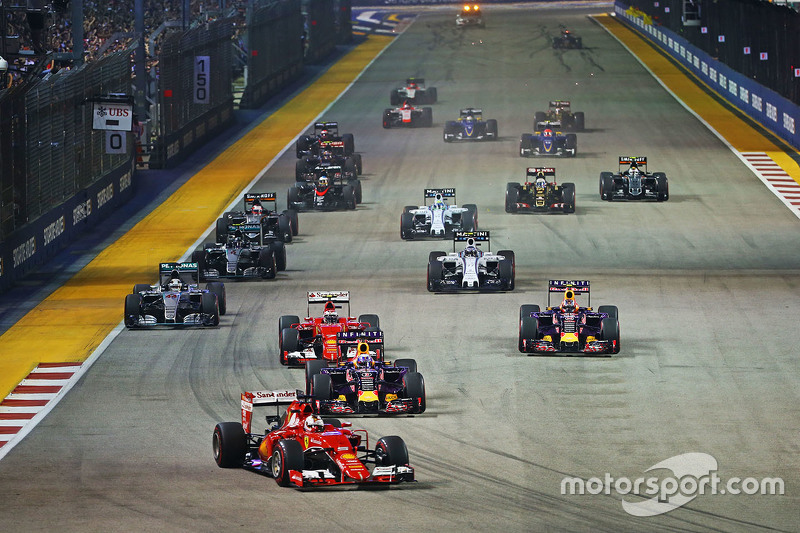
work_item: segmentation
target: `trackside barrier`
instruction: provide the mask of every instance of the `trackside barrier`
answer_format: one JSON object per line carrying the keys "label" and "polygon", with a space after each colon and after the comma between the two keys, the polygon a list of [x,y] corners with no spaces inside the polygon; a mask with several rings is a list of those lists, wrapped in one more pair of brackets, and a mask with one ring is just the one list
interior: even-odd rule
{"label": "trackside barrier", "polygon": [[643,12],[631,8],[623,2],[615,1],[615,12],[617,19],[636,30],[651,41],[712,88],[728,102],[795,148],[800,148],[800,106],[773,91],[735,71],[710,56],[670,30],[663,27],[647,23],[649,19]]}

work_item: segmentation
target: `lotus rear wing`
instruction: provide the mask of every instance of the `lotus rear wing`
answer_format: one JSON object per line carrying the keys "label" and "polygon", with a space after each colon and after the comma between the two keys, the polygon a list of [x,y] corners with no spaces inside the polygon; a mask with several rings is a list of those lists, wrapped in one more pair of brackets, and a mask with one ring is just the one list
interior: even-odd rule
{"label": "lotus rear wing", "polygon": [[554,101],[550,101],[549,103],[549,107],[555,109],[568,109],[570,106],[570,101],[558,100]]}
{"label": "lotus rear wing", "polygon": [[454,252],[457,251],[457,247],[458,243],[465,243],[469,246],[481,247],[481,243],[487,243],[486,250],[481,250],[486,252],[490,251],[490,231],[455,231],[453,239]]}
{"label": "lotus rear wing", "polygon": [[297,400],[299,395],[297,390],[275,390],[271,391],[263,391],[243,392],[241,395],[241,421],[245,433],[251,433],[252,415],[254,406],[263,405],[287,405]]}
{"label": "lotus rear wing", "polygon": [[[335,304],[347,304],[347,316],[350,316],[350,295],[349,291],[309,291],[307,294],[307,316],[312,316],[310,310],[312,304],[326,304],[327,302],[331,302]],[[336,305],[337,310],[341,308],[341,305]]]}
{"label": "lotus rear wing", "polygon": [[254,205],[258,202],[258,204],[263,206],[264,203],[273,203],[274,205],[273,211],[277,211],[277,197],[275,192],[271,192],[267,193],[246,193],[244,197],[244,210],[249,213]]}
{"label": "lotus rear wing", "polygon": [[526,182],[531,184],[532,180],[529,178],[533,178],[534,181],[537,176],[539,172],[543,173],[545,178],[555,183],[555,179],[556,171],[554,167],[528,167],[526,170]]}
{"label": "lotus rear wing", "polygon": [[443,198],[452,198],[455,205],[456,199],[456,188],[432,188],[430,189],[424,189],[424,204],[428,206],[428,200],[435,199],[439,194]]}
{"label": "lotus rear wing", "polygon": [[186,285],[199,283],[199,265],[195,262],[163,262],[159,264],[159,284],[163,286],[176,276]]}
{"label": "lotus rear wing", "polygon": [[568,291],[572,291],[575,295],[586,294],[588,298],[587,305],[584,307],[591,307],[590,290],[590,282],[587,280],[549,280],[548,297],[548,307],[551,307],[551,295],[554,293],[565,293]]}
{"label": "lotus rear wing", "polygon": [[629,168],[634,163],[644,172],[646,172],[647,158],[643,156],[619,156],[619,171],[622,172],[624,166]]}

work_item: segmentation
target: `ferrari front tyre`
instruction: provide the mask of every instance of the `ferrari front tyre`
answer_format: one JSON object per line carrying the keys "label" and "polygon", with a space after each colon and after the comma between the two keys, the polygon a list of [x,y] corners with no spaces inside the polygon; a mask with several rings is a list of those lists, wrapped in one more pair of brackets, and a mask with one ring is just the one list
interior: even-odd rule
{"label": "ferrari front tyre", "polygon": [[290,471],[302,471],[304,467],[304,454],[302,446],[298,441],[291,439],[284,439],[277,442],[270,460],[271,472],[279,486],[285,487],[290,485]]}
{"label": "ferrari front tyre", "polygon": [[393,364],[396,367],[403,367],[407,368],[407,372],[411,373],[412,372],[417,372],[417,363],[415,359],[409,358],[402,358],[394,361]]}
{"label": "ferrari front tyre", "polygon": [[125,326],[129,328],[135,326],[140,315],[141,297],[138,293],[136,294],[130,294],[126,295],[124,305],[124,318]]}
{"label": "ferrari front tyre", "polygon": [[212,448],[215,461],[220,468],[233,468],[242,467],[247,449],[247,437],[241,423],[237,422],[223,422],[217,424],[214,431],[212,439]]}
{"label": "ferrari front tyre", "polygon": [[403,377],[404,394],[406,398],[410,398],[419,402],[413,413],[420,414],[425,413],[426,407],[425,386],[423,376],[418,372],[408,372]]}
{"label": "ferrari front tyre", "polygon": [[305,363],[305,390],[306,394],[312,394],[313,386],[313,376],[320,374],[321,369],[326,368],[328,364],[323,360],[310,360]]}
{"label": "ferrari front tyre", "polygon": [[403,240],[413,239],[414,235],[413,229],[413,225],[414,215],[408,212],[401,213],[400,224],[400,235]]}
{"label": "ferrari front tyre", "polygon": [[570,182],[562,183],[562,201],[564,204],[564,213],[574,213],[575,211],[576,201],[575,184]]}
{"label": "ferrari front tyre", "polygon": [[275,255],[271,249],[264,247],[259,251],[258,258],[259,267],[263,270],[261,275],[263,279],[275,279],[277,272],[277,268],[275,259]]}
{"label": "ferrari front tyre", "polygon": [[326,374],[319,374],[319,373],[312,376],[312,387],[311,393],[315,401],[326,401],[330,400],[332,396],[331,381],[331,376]]}
{"label": "ferrari front tyre", "polygon": [[215,294],[217,297],[220,315],[225,315],[227,311],[226,298],[226,291],[225,286],[223,282],[210,282],[206,284],[206,289]]}
{"label": "ferrari front tyre", "polygon": [[375,448],[376,466],[401,466],[408,465],[409,460],[407,447],[402,438],[398,436],[387,436],[378,440]]}
{"label": "ferrari front tyre", "polygon": [[280,359],[281,364],[286,365],[288,364],[288,359],[284,354],[298,351],[299,347],[299,331],[294,328],[284,328],[281,332],[279,339]]}
{"label": "ferrari front tyre", "polygon": [[370,328],[374,328],[374,332],[380,330],[380,320],[378,314],[363,314],[358,316],[358,322],[370,324],[369,325]]}
{"label": "ferrari front tyre", "polygon": [[201,294],[201,311],[202,313],[210,316],[212,321],[211,326],[218,326],[220,313],[219,308],[217,295],[210,292]]}

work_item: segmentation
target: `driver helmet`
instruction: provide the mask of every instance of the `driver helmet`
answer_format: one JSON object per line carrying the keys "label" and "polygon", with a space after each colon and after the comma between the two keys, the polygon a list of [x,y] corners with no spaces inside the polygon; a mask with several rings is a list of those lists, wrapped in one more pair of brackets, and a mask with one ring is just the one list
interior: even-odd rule
{"label": "driver helmet", "polygon": [[405,101],[402,106],[402,109],[407,109],[405,110],[412,109],[412,105],[407,101]]}
{"label": "driver helmet", "polygon": [[417,87],[417,83],[414,81],[410,81],[408,84],[408,88],[415,88]]}
{"label": "driver helmet", "polygon": [[304,424],[304,431],[312,433],[319,433],[323,432],[324,428],[324,423],[322,419],[317,415],[310,415],[305,418]]}
{"label": "driver helmet", "polygon": [[565,293],[565,297],[561,305],[561,311],[573,312],[577,308],[577,304],[576,304],[574,292],[571,290],[567,290]]}
{"label": "driver helmet", "polygon": [[319,137],[324,139],[325,138],[329,137],[330,135],[329,131],[326,129],[324,129],[320,131]]}
{"label": "driver helmet", "polygon": [[255,203],[252,207],[252,214],[254,215],[261,216],[263,213],[263,207],[259,204],[261,203]]}
{"label": "driver helmet", "polygon": [[324,188],[328,186],[328,178],[326,175],[323,175],[319,178],[318,182],[319,186],[323,187]]}
{"label": "driver helmet", "polygon": [[474,246],[468,246],[464,251],[464,256],[467,257],[477,257],[478,255],[478,251],[476,247]]}
{"label": "driver helmet", "polygon": [[543,172],[538,172],[536,176],[535,182],[535,186],[538,188],[544,188],[546,185],[546,179]]}
{"label": "driver helmet", "polygon": [[434,203],[434,207],[437,208],[443,209],[447,206],[446,205],[442,196],[439,192],[435,196]]}
{"label": "driver helmet", "polygon": [[178,277],[173,277],[173,278],[169,280],[168,287],[170,291],[180,291],[182,287],[182,282],[180,278]]}
{"label": "driver helmet", "polygon": [[475,120],[472,114],[466,116],[465,120],[470,122]]}
{"label": "driver helmet", "polygon": [[543,136],[546,137],[551,137],[553,136],[553,132],[552,129],[549,128],[545,128],[542,133]]}
{"label": "driver helmet", "polygon": [[356,368],[373,368],[374,362],[371,356],[368,351],[368,345],[366,353],[361,351],[361,344],[364,344],[366,347],[366,343],[360,343],[359,346],[358,353],[355,359],[355,364]]}
{"label": "driver helmet", "polygon": [[330,160],[334,157],[333,156],[332,152],[328,150],[323,150],[320,155],[320,159],[326,161]]}
{"label": "driver helmet", "polygon": [[338,322],[339,317],[334,303],[329,301],[325,304],[325,308],[323,314],[323,322],[327,324],[334,324]]}

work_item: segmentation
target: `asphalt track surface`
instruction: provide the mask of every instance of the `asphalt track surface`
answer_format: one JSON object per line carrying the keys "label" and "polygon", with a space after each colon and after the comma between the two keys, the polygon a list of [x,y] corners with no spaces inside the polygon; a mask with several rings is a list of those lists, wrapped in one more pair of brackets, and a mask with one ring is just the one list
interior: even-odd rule
{"label": "asphalt track surface", "polygon": [[[355,212],[301,213],[299,236],[289,249],[289,270],[273,282],[228,283],[228,312],[219,329],[184,331],[123,331],[73,390],[35,430],[0,462],[0,530],[129,531],[210,530],[343,531],[396,528],[402,531],[792,531],[798,529],[798,368],[793,317],[800,316],[798,220],[721,141],[678,104],[587,12],[495,8],[487,12],[486,30],[455,30],[452,13],[424,13],[325,115],[356,135],[356,147],[364,155],[364,202]],[[429,410],[421,417],[353,419],[372,436],[400,434],[408,445],[419,483],[382,490],[324,490],[304,492],[279,488],[272,480],[244,471],[218,469],[211,458],[211,433],[216,422],[238,420],[240,391],[301,387],[302,371],[282,368],[277,359],[277,316],[303,314],[305,290],[349,289],[354,313],[379,313],[391,357],[415,357],[426,380]],[[398,213],[431,186],[456,186],[459,203],[478,203],[480,228],[492,231],[492,249],[514,249],[517,259],[517,290],[502,294],[431,295],[424,290],[427,252],[452,246],[436,241],[401,242]],[[637,478],[658,461],[686,452],[704,452],[717,458],[720,477],[783,477],[786,496],[701,495],[683,507],[659,516],[638,519],[623,512],[620,495],[561,495],[563,476]],[[545,302],[547,279],[590,279],[593,305],[616,304],[621,310],[622,352],[611,358],[526,357],[516,351],[518,305]],[[570,99],[588,118],[575,160],[551,160],[561,180],[577,183],[576,215],[507,215],[502,208],[506,181],[521,181],[527,161],[517,157],[518,135],[530,129],[532,114],[555,98]],[[664,204],[602,203],[597,195],[599,171],[614,170],[620,154],[647,155],[650,171],[665,171],[670,178],[671,198]],[[382,130],[379,120],[390,90],[409,74],[424,77],[440,91],[432,129]],[[442,123],[464,106],[479,106],[499,123],[501,138],[497,143],[445,145],[441,140]],[[253,189],[286,191],[296,161],[290,152],[279,160]],[[582,35],[587,50],[555,52],[548,43],[562,23]]]}

